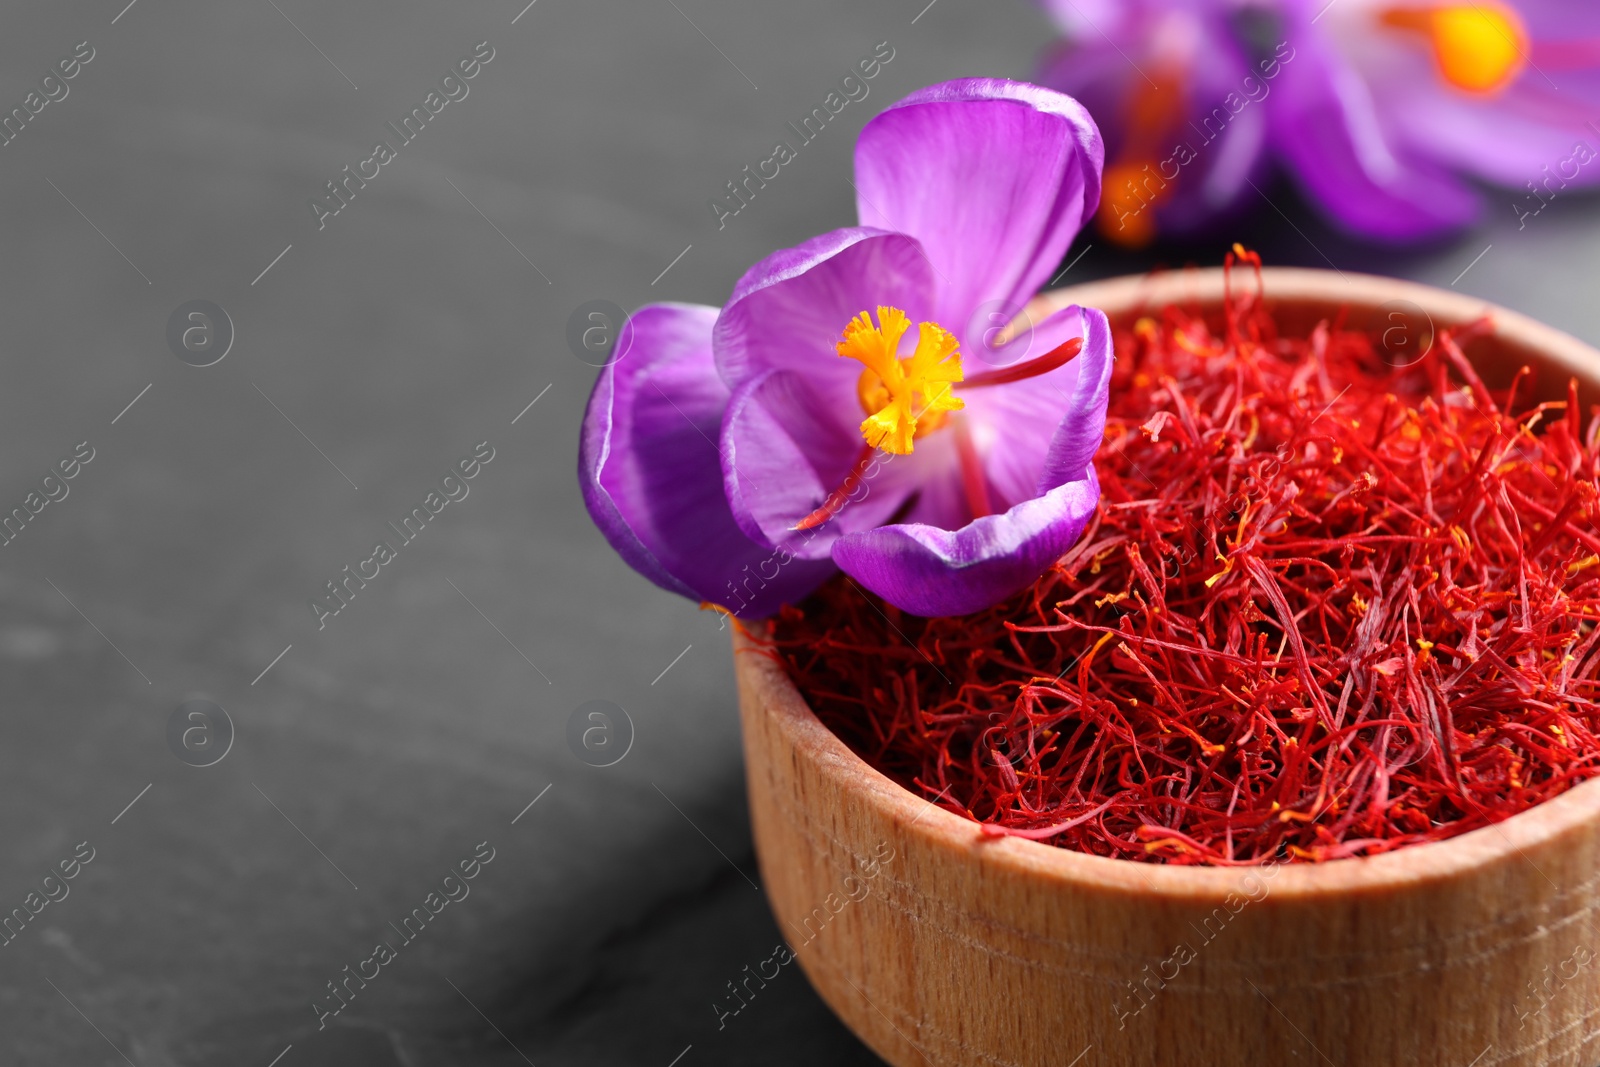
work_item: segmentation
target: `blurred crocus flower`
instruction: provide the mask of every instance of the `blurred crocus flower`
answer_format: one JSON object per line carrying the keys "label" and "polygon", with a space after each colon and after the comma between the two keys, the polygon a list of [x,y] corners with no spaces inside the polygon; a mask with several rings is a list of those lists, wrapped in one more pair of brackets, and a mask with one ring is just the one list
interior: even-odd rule
{"label": "blurred crocus flower", "polygon": [[1042,81],[1078,98],[1100,122],[1106,138],[1107,161],[1097,229],[1110,239],[1132,247],[1147,244],[1162,230],[1191,232],[1236,206],[1265,169],[1268,120],[1263,104],[1283,69],[1283,56],[1293,60],[1294,48],[1273,49],[1271,22],[1255,9],[1239,10],[1218,0],[1044,0],[1067,34],[1047,59]]}
{"label": "blurred crocus flower", "polygon": [[922,615],[959,615],[991,605],[1037,578],[1078,538],[1099,497],[1091,461],[1102,437],[1113,346],[1103,313],[1074,307],[996,338],[987,311],[1020,308],[1049,278],[1098,200],[1103,150],[1095,125],[1077,101],[1015,81],[965,80],[933,86],[906,98],[867,123],[856,148],[859,227],[837,230],[767,257],[744,274],[724,308],[668,304],[646,306],[631,319],[629,351],[602,371],[586,412],[580,449],[580,479],[590,513],[611,544],[635,569],[669,590],[755,618],[802,597],[839,568],[902,610]]}
{"label": "blurred crocus flower", "polygon": [[1147,243],[1161,231],[1188,232],[1243,204],[1272,162],[1278,162],[1337,225],[1368,238],[1397,242],[1424,239],[1467,225],[1481,214],[1484,202],[1471,179],[1515,189],[1513,209],[1523,222],[1563,189],[1600,182],[1600,22],[1600,5],[1559,0],[1478,0],[1461,4],[1392,0],[1041,0],[1064,29],[1067,38],[1048,58],[1043,81],[1079,97],[1108,129],[1106,187],[1098,226],[1109,239],[1132,245]]}

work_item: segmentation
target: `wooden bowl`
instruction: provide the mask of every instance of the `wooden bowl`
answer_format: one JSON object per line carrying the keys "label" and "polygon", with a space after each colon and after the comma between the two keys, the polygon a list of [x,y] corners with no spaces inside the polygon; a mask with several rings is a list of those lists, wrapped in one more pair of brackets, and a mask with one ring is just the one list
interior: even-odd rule
{"label": "wooden bowl", "polygon": [[[1259,870],[1162,866],[1091,856],[1016,838],[986,839],[975,824],[923,801],[867,765],[819,722],[780,667],[736,636],[736,660],[755,844],[766,890],[781,927],[813,986],[850,1028],[890,1063],[1035,1067],[1230,1067],[1297,1064],[1349,1067],[1538,1067],[1600,1063],[1600,936],[1595,913],[1600,874],[1600,780],[1590,781],[1527,813],[1453,839],[1373,857]],[[1525,362],[1550,368],[1545,388],[1558,395],[1572,373],[1600,394],[1600,352],[1537,322],[1462,295],[1389,279],[1321,271],[1267,270],[1265,292],[1284,326],[1303,329],[1340,312],[1388,317],[1387,302],[1408,301],[1442,328],[1492,313],[1495,329],[1469,351],[1488,378],[1503,379]],[[1215,270],[1099,282],[1041,297],[1052,308],[1075,302],[1100,307],[1118,321],[1174,301],[1211,312],[1221,305],[1222,275]]]}

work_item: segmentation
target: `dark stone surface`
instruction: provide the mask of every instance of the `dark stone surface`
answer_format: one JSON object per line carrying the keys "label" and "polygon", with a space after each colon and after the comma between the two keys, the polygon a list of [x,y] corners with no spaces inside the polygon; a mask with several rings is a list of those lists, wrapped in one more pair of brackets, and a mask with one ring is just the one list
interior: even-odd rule
{"label": "dark stone surface", "polygon": [[[320,6],[115,0],[9,11],[0,53],[6,107],[77,41],[90,40],[96,57],[0,157],[6,227],[0,274],[9,337],[0,369],[0,504],[8,510],[82,440],[95,458],[0,556],[1,909],[16,907],[84,840],[95,858],[0,954],[0,1062],[213,1067],[319,1065],[671,1064],[761,1063],[876,1063],[829,1014],[792,966],[720,1030],[715,1005],[782,937],[754,885],[726,632],[710,617],[632,575],[588,523],[573,477],[578,422],[594,372],[566,351],[566,317],[585,300],[717,302],[756,257],[853,220],[848,168],[855,130],[880,106],[925,83],[965,74],[1027,75],[1045,24],[1022,0],[997,4],[896,2],[746,5],[727,0],[540,0],[517,18],[520,2]],[[1519,232],[1509,207],[1481,232],[1416,254],[1377,254],[1340,241],[1275,189],[1294,226],[1268,206],[1238,230],[1276,262],[1383,270],[1446,284],[1492,243],[1459,285],[1600,341],[1595,203],[1558,201]],[[705,202],[817,102],[856,59],[887,38],[897,53],[871,90],[720,233]],[[496,456],[456,502],[320,632],[306,604],[481,440]],[[320,232],[306,204],[483,39],[496,53],[471,86]],[[238,332],[227,358],[202,370],[178,361],[164,339],[169,312],[196,297],[222,304]],[[585,766],[566,747],[567,717],[591,698],[620,704],[637,728],[632,751],[611,768]],[[191,696],[225,707],[236,736],[220,763],[190,767],[168,750],[167,720]],[[495,857],[411,944],[390,931],[485,840]],[[313,1002],[385,937],[399,955],[320,1033]],[[1067,281],[1141,268],[1156,258],[1118,256],[1093,240]],[[1161,253],[1167,262],[1217,262],[1221,240]]]}

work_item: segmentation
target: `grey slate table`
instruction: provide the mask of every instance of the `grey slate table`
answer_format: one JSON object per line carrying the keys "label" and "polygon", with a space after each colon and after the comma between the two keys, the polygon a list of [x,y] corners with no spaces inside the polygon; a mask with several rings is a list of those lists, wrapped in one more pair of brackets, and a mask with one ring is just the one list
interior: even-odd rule
{"label": "grey slate table", "polygon": [[[0,103],[9,108],[82,40],[94,57],[0,154],[0,294],[7,328],[0,368],[0,504],[11,509],[83,441],[94,456],[0,555],[0,912],[66,890],[0,951],[0,1064],[249,1067],[877,1062],[831,1016],[792,967],[737,1015],[717,1018],[727,985],[778,943],[749,844],[726,633],[715,620],[631,574],[590,526],[573,477],[578,421],[594,372],[567,351],[567,316],[587,300],[720,302],[742,270],[767,251],[853,221],[848,165],[856,130],[878,107],[930,81],[970,74],[1026,76],[1047,28],[1023,0],[879,0],[756,6],[725,0],[474,0],[453,4],[73,0],[6,10],[0,42]],[[1274,203],[1238,230],[1274,263],[1386,270],[1437,283],[1485,295],[1600,342],[1596,202],[1561,199],[1519,231],[1509,205],[1479,232],[1414,254],[1377,254],[1336,238],[1275,186]],[[705,204],[881,40],[896,50],[865,102],[853,105],[722,230]],[[307,605],[484,440],[495,456],[436,519],[320,630]],[[485,40],[494,57],[338,214],[318,220],[307,205]],[[202,369],[178,361],[166,341],[173,309],[199,298],[224,307],[236,334],[224,360]],[[626,708],[636,737],[621,763],[595,769],[568,750],[568,716],[594,698]],[[210,767],[186,765],[168,744],[174,710],[196,698],[227,709],[232,746]],[[1224,242],[1121,256],[1090,238],[1069,282],[1171,262],[1217,262]],[[336,1017],[313,1007],[383,939],[402,946]],[[389,932],[435,892],[458,896],[409,941]],[[94,856],[69,883],[43,880],[84,841]],[[470,883],[445,876],[490,849]]]}

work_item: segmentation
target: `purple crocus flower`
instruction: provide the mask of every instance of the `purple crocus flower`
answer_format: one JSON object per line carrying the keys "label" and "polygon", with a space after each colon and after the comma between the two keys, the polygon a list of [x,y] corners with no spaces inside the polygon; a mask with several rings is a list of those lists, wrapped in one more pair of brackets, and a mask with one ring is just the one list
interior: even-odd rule
{"label": "purple crocus flower", "polygon": [[1359,235],[1392,243],[1430,238],[1472,223],[1484,209],[1472,179],[1518,190],[1513,208],[1523,222],[1563,189],[1600,182],[1600,23],[1600,7],[1563,0],[1474,0],[1465,4],[1407,0],[1050,0],[1041,1],[1066,31],[1068,42],[1047,61],[1043,81],[1078,96],[1119,135],[1108,146],[1106,193],[1099,222],[1106,236],[1134,246],[1152,240],[1158,230],[1191,231],[1254,195],[1250,185],[1275,160],[1336,224]]}
{"label": "purple crocus flower", "polygon": [[[1112,354],[1108,323],[1098,310],[1071,308],[995,335],[989,311],[1019,309],[1045,284],[1098,200],[1103,149],[1096,126],[1076,100],[1035,86],[1000,80],[961,80],[920,90],[874,118],[860,134],[855,161],[860,226],[833,231],[767,257],[743,275],[724,309],[672,304],[648,305],[632,318],[629,351],[602,371],[585,414],[579,474],[590,514],[615,549],[637,570],[666,589],[755,618],[801,598],[839,569],[899,608],[922,616],[963,614],[991,605],[1037,578],[1076,541],[1099,499],[1091,460],[1102,439]],[[964,353],[984,361],[977,373]]]}
{"label": "purple crocus flower", "polygon": [[1266,170],[1268,117],[1261,104],[1282,69],[1282,55],[1293,56],[1293,48],[1275,49],[1270,16],[1259,8],[1244,8],[1217,0],[1044,0],[1044,5],[1062,27],[1066,37],[1046,58],[1041,81],[1076,97],[1105,125],[1108,157],[1097,227],[1106,238],[1132,248],[1150,243],[1161,230],[1188,233],[1237,208]]}

